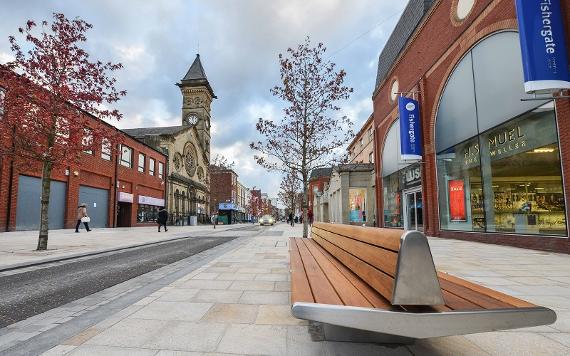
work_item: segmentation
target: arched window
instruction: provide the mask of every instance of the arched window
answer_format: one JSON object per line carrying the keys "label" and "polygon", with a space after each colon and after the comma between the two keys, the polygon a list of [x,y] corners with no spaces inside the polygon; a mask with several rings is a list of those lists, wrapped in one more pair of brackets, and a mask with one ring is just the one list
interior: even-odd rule
{"label": "arched window", "polygon": [[532,234],[566,235],[565,209],[556,120],[553,102],[541,101],[521,101],[525,96],[522,64],[518,34],[512,31],[493,34],[473,47],[458,64],[449,78],[439,104],[435,127],[440,225],[441,229],[471,231]]}

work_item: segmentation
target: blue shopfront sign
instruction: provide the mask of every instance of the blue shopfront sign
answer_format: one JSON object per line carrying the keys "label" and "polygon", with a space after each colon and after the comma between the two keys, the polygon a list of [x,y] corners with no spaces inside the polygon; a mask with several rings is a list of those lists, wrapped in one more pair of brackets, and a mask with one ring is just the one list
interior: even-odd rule
{"label": "blue shopfront sign", "polygon": [[525,91],[529,93],[544,91],[553,91],[561,89],[570,89],[570,75],[568,67],[568,55],[565,40],[564,30],[561,12],[560,0],[516,0],[516,7],[519,26],[519,33],[524,71]]}
{"label": "blue shopfront sign", "polygon": [[402,160],[422,160],[422,137],[420,121],[419,103],[413,99],[405,97],[399,97],[400,133],[400,151]]}
{"label": "blue shopfront sign", "polygon": [[237,207],[237,205],[233,203],[219,203],[219,210],[238,210]]}

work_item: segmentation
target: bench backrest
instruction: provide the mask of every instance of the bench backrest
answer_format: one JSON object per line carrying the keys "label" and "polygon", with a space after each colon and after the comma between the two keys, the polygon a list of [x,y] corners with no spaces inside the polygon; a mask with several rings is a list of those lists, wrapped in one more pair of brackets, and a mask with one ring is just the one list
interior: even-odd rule
{"label": "bench backrest", "polygon": [[394,305],[440,305],[444,303],[431,252],[425,235],[418,231],[406,231],[393,229],[362,227],[340,224],[314,223],[311,232],[311,237],[322,247]]}

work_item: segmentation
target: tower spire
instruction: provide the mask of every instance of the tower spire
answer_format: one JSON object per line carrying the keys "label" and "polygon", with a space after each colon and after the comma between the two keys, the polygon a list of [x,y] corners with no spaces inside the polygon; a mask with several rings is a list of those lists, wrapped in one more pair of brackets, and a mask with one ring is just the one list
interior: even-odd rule
{"label": "tower spire", "polygon": [[187,87],[206,86],[213,98],[217,98],[214,93],[210,85],[208,80],[204,69],[200,59],[200,55],[198,52],[195,59],[186,74],[178,85],[180,87]]}

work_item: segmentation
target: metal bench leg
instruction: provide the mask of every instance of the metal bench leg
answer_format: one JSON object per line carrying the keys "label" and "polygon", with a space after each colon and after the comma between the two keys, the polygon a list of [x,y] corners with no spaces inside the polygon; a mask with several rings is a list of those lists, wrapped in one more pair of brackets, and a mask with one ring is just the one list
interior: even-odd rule
{"label": "metal bench leg", "polygon": [[310,322],[309,331],[313,341],[330,341],[345,342],[368,343],[391,344],[413,344],[417,339],[394,335],[379,333],[370,331],[351,328],[318,322]]}

